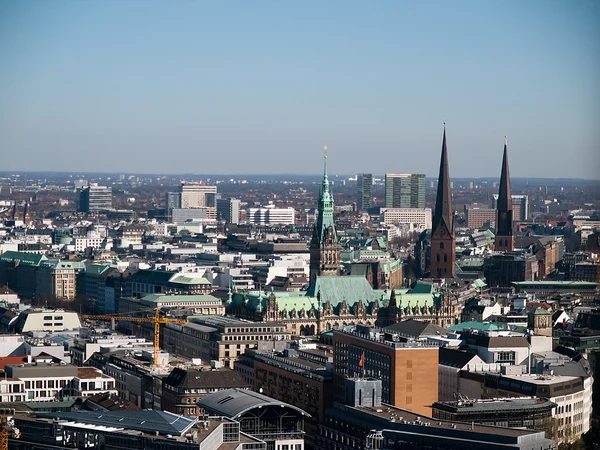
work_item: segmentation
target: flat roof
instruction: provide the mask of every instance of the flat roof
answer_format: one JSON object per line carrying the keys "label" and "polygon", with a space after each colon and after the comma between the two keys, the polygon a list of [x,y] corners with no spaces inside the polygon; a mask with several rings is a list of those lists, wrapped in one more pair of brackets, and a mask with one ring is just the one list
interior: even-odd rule
{"label": "flat roof", "polygon": [[339,409],[342,414],[345,408],[351,410],[362,411],[387,421],[391,424],[413,425],[441,429],[452,429],[497,436],[500,435],[514,437],[518,437],[539,432],[532,430],[522,430],[518,429],[481,425],[471,423],[446,421],[430,417],[417,414],[410,411],[382,403],[381,407],[363,407],[339,406],[334,409]]}
{"label": "flat roof", "polygon": [[450,412],[474,412],[472,413],[481,412],[504,411],[538,409],[553,408],[556,404],[544,398],[539,398],[530,397],[526,398],[515,398],[483,400],[482,399],[461,401],[441,402],[434,402],[432,408]]}

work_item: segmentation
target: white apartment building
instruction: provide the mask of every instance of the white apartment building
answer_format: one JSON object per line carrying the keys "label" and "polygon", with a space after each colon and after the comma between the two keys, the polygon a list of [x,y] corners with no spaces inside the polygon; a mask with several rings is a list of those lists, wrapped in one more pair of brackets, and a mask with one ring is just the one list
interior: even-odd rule
{"label": "white apartment building", "polygon": [[96,237],[89,238],[85,237],[79,237],[73,239],[73,243],[75,247],[75,252],[82,252],[89,248],[97,249],[101,248],[106,238]]}
{"label": "white apartment building", "polygon": [[25,402],[26,400],[25,385],[24,381],[16,379],[0,379],[0,402]]}
{"label": "white apartment building", "polygon": [[386,225],[407,225],[412,228],[411,231],[421,231],[432,228],[432,212],[431,208],[384,208],[380,211],[383,217],[383,223]]}
{"label": "white apartment building", "polygon": [[269,204],[267,207],[255,208],[248,208],[247,213],[247,219],[248,223],[256,225],[291,225],[295,223],[295,211],[293,207],[281,208],[277,208]]}

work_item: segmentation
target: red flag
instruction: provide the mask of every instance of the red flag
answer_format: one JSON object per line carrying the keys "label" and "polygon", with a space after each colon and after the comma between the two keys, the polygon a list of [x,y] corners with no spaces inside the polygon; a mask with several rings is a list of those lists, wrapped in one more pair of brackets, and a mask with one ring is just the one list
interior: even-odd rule
{"label": "red flag", "polygon": [[363,352],[360,358],[358,365],[359,367],[363,367],[364,365],[364,356],[365,356],[364,352]]}

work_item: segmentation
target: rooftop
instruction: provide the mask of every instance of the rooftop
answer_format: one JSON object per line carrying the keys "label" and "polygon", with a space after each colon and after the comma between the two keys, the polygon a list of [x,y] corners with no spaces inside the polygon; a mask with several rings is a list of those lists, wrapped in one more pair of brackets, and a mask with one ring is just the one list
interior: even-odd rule
{"label": "rooftop", "polygon": [[71,422],[99,426],[133,430],[154,434],[179,436],[183,434],[187,431],[197,422],[197,418],[178,415],[166,411],[148,410],[141,410],[139,411],[114,411],[92,412],[83,411],[71,412],[59,412],[37,413],[35,417],[64,420]]}
{"label": "rooftop", "polygon": [[209,395],[202,398],[197,404],[211,414],[216,414],[235,419],[255,408],[261,408],[267,406],[274,406],[287,407],[305,416],[311,416],[297,407],[249,390],[233,389],[225,389]]}
{"label": "rooftop", "polygon": [[484,400],[480,399],[474,400],[443,402],[435,402],[432,408],[451,412],[471,412],[476,413],[498,411],[524,410],[554,408],[556,404],[544,398],[525,397],[523,398],[517,398],[495,399]]}

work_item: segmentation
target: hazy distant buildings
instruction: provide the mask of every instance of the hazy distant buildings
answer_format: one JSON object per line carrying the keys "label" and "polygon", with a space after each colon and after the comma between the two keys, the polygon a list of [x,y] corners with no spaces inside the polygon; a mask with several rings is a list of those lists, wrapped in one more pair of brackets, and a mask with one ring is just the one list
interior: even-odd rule
{"label": "hazy distant buildings", "polygon": [[367,173],[357,174],[357,182],[358,192],[357,205],[358,211],[366,211],[372,207],[372,192],[373,178],[372,174]]}
{"label": "hazy distant buildings", "polygon": [[181,192],[168,192],[166,195],[166,210],[167,216],[171,221],[174,208],[175,209],[181,209]]}
{"label": "hazy distant buildings", "polygon": [[83,189],[80,193],[80,199],[79,210],[86,213],[112,209],[112,187],[100,186],[96,184],[92,184]]}
{"label": "hazy distant buildings", "polygon": [[274,225],[278,224],[283,225],[291,225],[295,223],[295,211],[293,207],[283,208],[278,208],[270,205],[266,207],[254,208],[248,208],[247,213],[247,220],[250,224],[259,225]]}
{"label": "hazy distant buildings", "polygon": [[181,200],[181,208],[191,208],[214,207],[214,196],[217,192],[217,187],[215,186],[196,183],[182,183],[180,188]]}
{"label": "hazy distant buildings", "polygon": [[385,208],[425,208],[425,174],[385,174]]}
{"label": "hazy distant buildings", "polygon": [[229,223],[235,224],[239,224],[240,222],[241,200],[233,198],[227,199],[217,199],[216,203],[217,211],[217,220],[223,220]]}

